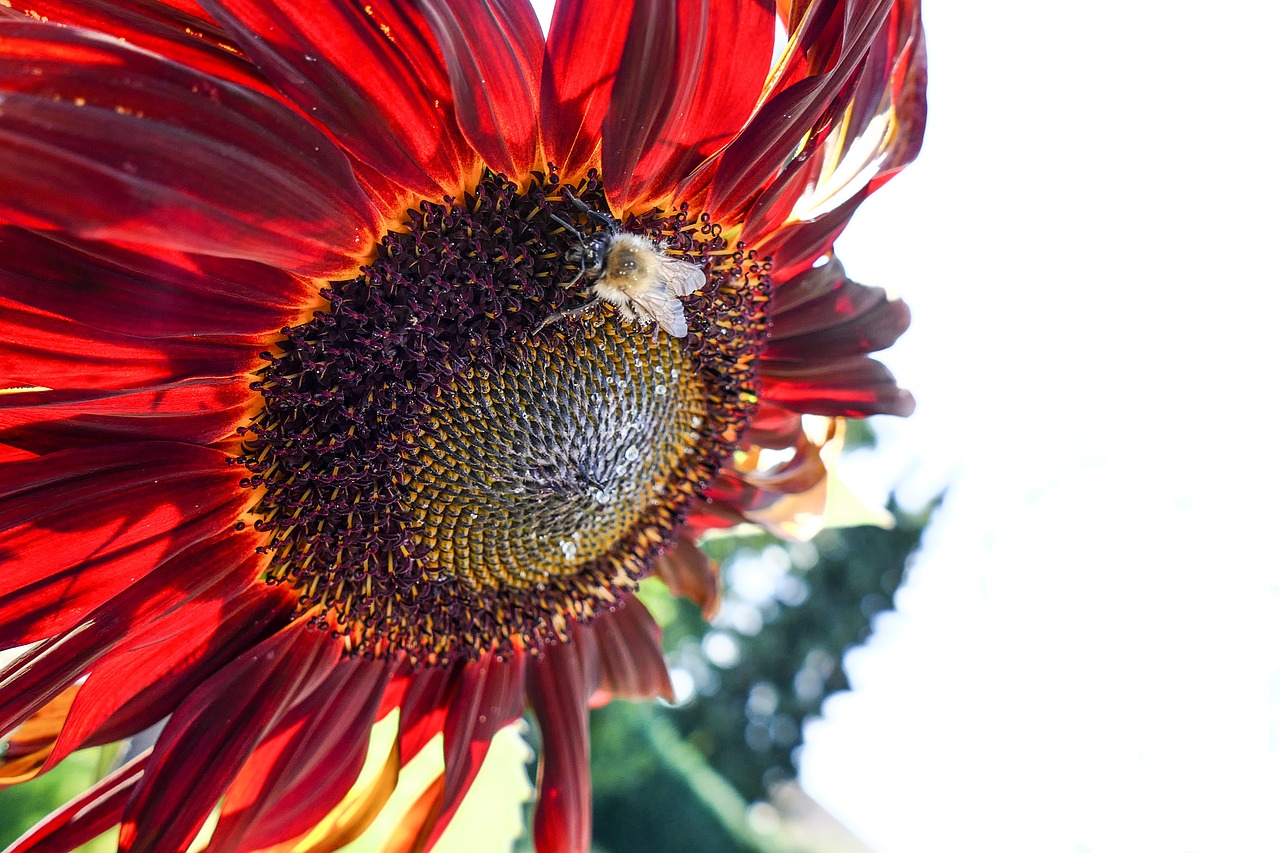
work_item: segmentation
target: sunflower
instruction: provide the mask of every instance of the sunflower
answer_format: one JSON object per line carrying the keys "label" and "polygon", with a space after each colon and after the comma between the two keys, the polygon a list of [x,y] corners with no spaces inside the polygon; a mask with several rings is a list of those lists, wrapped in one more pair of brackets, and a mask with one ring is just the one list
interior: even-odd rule
{"label": "sunflower", "polygon": [[[908,413],[913,401],[867,353],[891,344],[908,323],[902,304],[847,279],[829,249],[859,203],[917,155],[923,129],[925,61],[918,5],[910,0],[560,2],[546,36],[524,0],[200,0],[2,0],[0,15],[0,647],[18,650],[0,674],[0,733],[10,732],[0,780],[16,783],[52,768],[75,750],[118,741],[162,723],[153,745],[30,832],[14,850],[66,850],[118,825],[121,850],[185,851],[216,809],[208,851],[333,850],[360,834],[383,807],[402,767],[439,735],[446,768],[411,807],[394,850],[429,850],[466,794],[497,731],[533,709],[542,738],[533,838],[540,853],[589,849],[588,710],[596,701],[670,694],[657,626],[633,593],[647,574],[714,610],[718,578],[693,543],[705,529],[756,519],[822,487],[821,450],[835,426],[805,430],[800,417]],[[357,786],[374,722],[390,718],[398,730],[382,773]],[[631,291],[602,300],[605,277],[639,261]],[[643,266],[673,267],[692,286],[675,292]],[[760,449],[791,450],[788,462],[764,468]],[[632,245],[638,257],[612,257],[614,243]]]}

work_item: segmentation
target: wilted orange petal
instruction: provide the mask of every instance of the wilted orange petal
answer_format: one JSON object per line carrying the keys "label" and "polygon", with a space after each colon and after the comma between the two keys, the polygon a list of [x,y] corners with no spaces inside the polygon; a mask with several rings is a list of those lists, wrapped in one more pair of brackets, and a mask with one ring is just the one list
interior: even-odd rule
{"label": "wilted orange petal", "polygon": [[72,685],[35,713],[6,739],[6,748],[0,763],[0,790],[29,780],[41,772],[59,734],[78,690],[78,685]]}
{"label": "wilted orange petal", "polygon": [[707,557],[690,539],[682,536],[666,553],[655,562],[655,570],[673,594],[688,598],[701,608],[704,619],[709,619],[717,612],[720,601],[719,567]]}

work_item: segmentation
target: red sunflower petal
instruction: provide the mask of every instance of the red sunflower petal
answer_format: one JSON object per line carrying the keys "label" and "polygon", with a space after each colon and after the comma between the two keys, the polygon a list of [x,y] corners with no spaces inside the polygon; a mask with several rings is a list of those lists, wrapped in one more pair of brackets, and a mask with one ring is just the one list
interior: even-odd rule
{"label": "red sunflower petal", "polygon": [[[661,644],[661,630],[645,606],[632,595],[623,605],[612,611],[603,613],[586,629],[594,636],[599,652],[599,687],[618,699],[647,699],[657,696],[671,701],[674,697]],[[594,685],[596,679],[588,678],[585,684]]]}
{"label": "red sunflower petal", "polygon": [[760,248],[760,254],[773,259],[772,274],[776,282],[784,282],[811,268],[814,262],[824,255],[830,253],[835,241],[847,226],[851,217],[867,195],[864,190],[833,209],[810,220],[790,223],[777,230]]}
{"label": "red sunflower petal", "polygon": [[[750,522],[745,513],[766,508],[780,499],[781,494],[761,489],[742,476],[740,472],[729,469],[722,469],[713,481],[707,492],[709,504],[693,516],[694,523],[701,528],[712,528]],[[731,524],[709,522],[708,516],[726,521]]]}
{"label": "red sunflower petal", "polygon": [[787,165],[773,183],[761,192],[749,210],[743,228],[742,240],[750,245],[758,245],[768,236],[774,233],[791,215],[797,203],[804,193],[812,187],[821,173],[822,162],[820,158],[801,155]]}
{"label": "red sunflower petal", "polygon": [[633,0],[585,0],[577,3],[557,3],[553,12],[541,85],[541,130],[547,160],[557,165],[563,177],[573,181],[598,161],[602,122],[609,105],[611,92],[625,41]]}
{"label": "red sunflower petal", "polygon": [[140,783],[136,786],[121,822],[120,849],[163,853],[185,850],[227,787],[269,729],[328,676],[340,659],[342,647],[325,633],[309,629],[301,619],[221,670],[188,697],[166,724]]}
{"label": "red sunflower petal", "polygon": [[846,278],[841,264],[834,260],[778,287],[772,306],[770,336],[763,358],[767,361],[815,361],[827,356],[842,356],[863,354],[887,348],[905,332],[910,322],[910,311],[902,301],[889,298],[883,289],[863,286]]}
{"label": "red sunflower petal", "polygon": [[213,444],[230,436],[256,405],[246,390],[247,378],[239,381],[223,379],[195,380],[173,385],[156,387],[137,392],[87,398],[83,392],[51,392],[24,395],[22,407],[0,408],[0,442],[41,454],[88,445],[144,441],[178,441],[204,445]]}
{"label": "red sunflower petal", "polygon": [[0,374],[5,380],[54,390],[0,397],[0,441],[43,454],[85,443],[168,439],[207,444],[224,436],[242,418],[251,398],[246,378],[223,379],[252,369],[270,337],[313,297],[314,284],[262,264],[153,250],[149,255],[106,243],[77,242],[10,227],[0,229],[0,250],[10,262],[0,275]]}
{"label": "red sunflower petal", "polygon": [[587,853],[591,846],[591,786],[589,761],[588,700],[594,689],[594,645],[584,637],[577,641],[550,646],[528,664],[527,689],[530,702],[537,716],[543,743],[539,771],[533,827],[535,846],[538,853]]}
{"label": "red sunflower petal", "polygon": [[300,309],[315,299],[315,283],[274,268],[244,261],[152,249],[143,252],[108,243],[68,240],[64,234],[40,234],[20,228],[0,227],[0,250],[7,261],[0,271],[0,297],[38,312],[66,319],[86,329],[153,340],[193,337],[253,345],[248,339],[265,338],[296,319]]}
{"label": "red sunflower petal", "polygon": [[854,148],[862,147],[876,117],[887,115],[891,118],[867,153],[857,161],[859,167],[875,164],[875,173],[864,188],[866,196],[875,191],[915,159],[921,149],[927,111],[925,96],[927,81],[927,64],[923,29],[919,3],[914,0],[898,0],[858,74],[851,95],[842,99],[853,103],[840,129],[843,140],[837,154],[841,159]]}
{"label": "red sunflower petal", "polygon": [[[764,241],[763,253],[775,255],[774,277],[783,278],[825,253],[860,203],[914,159],[921,149],[926,113],[925,92],[927,69],[919,3],[903,0],[894,4],[849,83],[816,121],[822,130],[811,137],[804,151],[784,169],[773,187],[763,192],[754,204],[744,238],[751,242]],[[785,212],[782,198],[777,197],[776,188],[782,183],[801,185],[801,172],[818,164],[822,166],[820,206],[830,210],[808,222],[798,222],[771,236]]]}
{"label": "red sunflower petal", "polygon": [[525,664],[523,653],[517,652],[513,658],[500,662],[492,653],[462,666],[458,685],[449,708],[443,731],[445,768],[438,810],[429,820],[430,828],[424,849],[430,849],[448,825],[479,771],[495,734],[502,728],[519,718],[523,711],[523,687]]}
{"label": "red sunflower petal", "polygon": [[691,513],[686,522],[686,529],[702,532],[715,529],[723,529],[750,522],[736,503],[736,496],[722,497],[709,496],[706,503]]}
{"label": "red sunflower petal", "polygon": [[[758,195],[795,156],[798,142],[809,138],[821,117],[851,79],[889,13],[893,0],[849,0],[845,2],[823,2],[810,5],[792,38],[792,62],[807,60],[818,67],[812,74],[772,94],[720,156],[715,166],[707,209],[715,219],[741,209]],[[775,77],[775,84],[790,77],[785,72]]]}
{"label": "red sunflower petal", "polygon": [[248,593],[221,600],[207,596],[148,624],[143,634],[121,644],[98,661],[77,695],[49,762],[50,767],[76,749],[113,742],[140,732],[172,713],[183,700],[218,670],[287,624],[295,603],[292,595],[277,587],[254,586]]}
{"label": "red sunflower petal", "polygon": [[34,19],[81,27],[109,35],[166,57],[187,67],[278,97],[270,85],[241,53],[228,36],[211,21],[195,3],[160,2],[156,0],[23,0],[22,9]]}
{"label": "red sunflower petal", "polygon": [[775,365],[763,379],[763,394],[776,403],[801,412],[837,417],[863,417],[874,414],[890,414],[904,417],[914,412],[915,402],[911,393],[898,386],[891,372],[882,364],[863,355],[835,359],[816,364],[793,363]]}
{"label": "red sunflower petal", "polygon": [[810,490],[826,479],[827,473],[825,465],[820,455],[823,445],[802,437],[790,459],[767,469],[741,473],[733,472],[721,472],[733,476],[739,476],[750,486],[763,492],[778,494],[799,494]]}
{"label": "red sunflower petal", "polygon": [[[144,389],[198,377],[229,376],[246,372],[258,364],[253,348],[213,339],[176,339],[156,342],[126,334],[98,331],[0,297],[0,374],[6,381],[23,383],[70,394],[71,399],[89,395],[84,392]],[[2,402],[5,407],[48,402],[49,398],[16,396]]]}
{"label": "red sunflower petal", "polygon": [[47,761],[65,722],[71,706],[78,691],[78,685],[72,684],[38,709],[5,735],[5,751],[0,757],[0,790],[31,779],[47,770]]}
{"label": "red sunflower petal", "polygon": [[453,690],[457,682],[457,668],[434,667],[412,675],[401,704],[401,714],[399,722],[399,739],[401,760],[406,763],[413,759],[433,738],[443,730]]}
{"label": "red sunflower petal", "polygon": [[774,31],[772,2],[739,3],[732,0],[710,0],[677,5],[656,0],[639,0],[635,4],[603,128],[603,162],[607,196],[614,211],[640,210],[668,199],[693,168],[733,137],[753,110],[768,71]]}
{"label": "red sunflower petal", "polygon": [[364,4],[307,0],[208,0],[206,7],[278,89],[326,129],[352,155],[419,196],[458,195],[475,159],[448,112],[432,105],[451,99],[447,81],[439,71],[436,53],[422,40],[422,21],[411,7],[382,0]]}
{"label": "red sunflower petal", "polygon": [[803,434],[803,422],[800,414],[773,404],[766,400],[762,400],[745,438],[746,444],[769,449],[783,449],[795,446]]}
{"label": "red sunflower petal", "polygon": [[898,386],[887,368],[864,354],[888,347],[907,329],[910,312],[902,301],[889,299],[884,290],[862,286],[846,278],[841,265],[834,260],[780,286],[775,297],[770,339],[760,360],[764,397],[774,404],[796,411],[831,416],[859,417],[874,414],[908,415],[914,408],[914,398]]}
{"label": "red sunflower petal", "polygon": [[[93,630],[84,630],[30,645],[0,669],[0,730],[9,732],[21,725],[75,682],[102,652],[97,645],[103,634]],[[113,622],[110,627],[116,627],[117,623]]]}
{"label": "red sunflower petal", "polygon": [[540,26],[528,0],[420,0],[421,9],[445,59],[457,119],[467,139],[490,168],[520,182],[538,160],[538,97],[544,46]]}
{"label": "red sunflower petal", "polygon": [[185,445],[148,442],[63,452],[0,467],[0,530],[4,531],[5,573],[0,578],[0,647],[28,642],[69,629],[87,614],[185,548],[226,531],[248,498],[238,484],[239,476],[217,451]]}
{"label": "red sunflower petal", "polygon": [[200,595],[211,591],[218,600],[231,596],[251,582],[253,575],[239,569],[244,553],[252,553],[251,535],[229,536],[181,552],[96,609],[62,635],[32,645],[0,672],[0,731],[9,731],[69,686],[115,646],[145,631],[147,621],[182,608]]}
{"label": "red sunflower petal", "polygon": [[328,679],[286,715],[251,756],[227,792],[216,829],[208,847],[209,853],[262,849],[284,842],[308,831],[342,800],[357,778],[365,758],[372,726],[389,672],[385,662],[354,658],[341,662]]}
{"label": "red sunflower petal", "polygon": [[143,766],[150,756],[149,751],[130,761],[63,805],[45,818],[7,849],[5,853],[69,853],[115,826],[120,821],[126,803],[142,776]]}
{"label": "red sunflower petal", "polygon": [[443,729],[445,771],[412,803],[383,849],[383,853],[418,853],[431,849],[448,826],[479,771],[495,734],[504,726],[519,718],[523,710],[522,690],[526,665],[522,652],[513,659],[499,661],[490,653],[477,661],[458,663],[452,669],[435,669],[415,676],[406,691],[400,729],[401,758],[405,763]]}
{"label": "red sunflower petal", "polygon": [[0,444],[0,465],[21,461],[27,461],[34,458],[38,455],[22,449],[7,445]]}
{"label": "red sunflower petal", "polygon": [[444,777],[441,775],[436,777],[403,814],[387,840],[380,849],[379,853],[423,853],[429,850],[428,835],[434,817],[439,811],[443,793]]}
{"label": "red sunflower petal", "polygon": [[115,40],[70,27],[0,22],[0,90],[6,90],[0,121],[0,179],[7,188],[0,219],[39,230],[59,230],[83,237],[254,260],[305,274],[335,278],[350,274],[371,249],[381,219],[360,189],[344,155],[299,115],[258,93],[201,74]]}

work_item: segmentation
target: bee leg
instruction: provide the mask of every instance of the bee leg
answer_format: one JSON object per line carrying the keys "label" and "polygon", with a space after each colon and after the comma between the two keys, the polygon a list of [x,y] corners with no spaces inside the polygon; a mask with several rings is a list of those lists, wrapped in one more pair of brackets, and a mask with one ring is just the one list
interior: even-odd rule
{"label": "bee leg", "polygon": [[578,239],[580,245],[585,249],[585,243],[583,235],[579,229],[565,220],[552,213],[548,213],[549,218],[564,228],[571,234]]}
{"label": "bee leg", "polygon": [[561,187],[561,194],[582,212],[602,225],[612,230],[616,228],[616,223],[604,214],[592,208],[569,191],[568,187]]}
{"label": "bee leg", "polygon": [[530,334],[531,337],[537,334],[548,325],[561,319],[575,317],[581,315],[594,306],[601,300],[597,297],[584,305],[575,308],[563,310],[554,313],[543,319],[538,325]]}

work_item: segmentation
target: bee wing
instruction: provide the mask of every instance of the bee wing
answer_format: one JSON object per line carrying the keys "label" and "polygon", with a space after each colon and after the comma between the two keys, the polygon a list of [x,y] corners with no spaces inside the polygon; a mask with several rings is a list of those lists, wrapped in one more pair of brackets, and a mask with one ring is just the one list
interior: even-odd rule
{"label": "bee wing", "polygon": [[628,297],[663,329],[669,334],[678,338],[686,337],[688,330],[683,306],[661,282],[658,286],[636,293],[628,293]]}
{"label": "bee wing", "polygon": [[660,254],[657,269],[657,277],[660,282],[666,285],[668,290],[675,296],[687,296],[700,289],[707,284],[707,278],[702,269],[690,263]]}
{"label": "bee wing", "polygon": [[685,337],[688,331],[683,306],[677,297],[686,296],[702,288],[706,283],[706,276],[701,269],[691,264],[658,254],[656,267],[654,287],[636,288],[636,292],[627,291],[628,297],[641,308],[664,330],[675,337]]}

